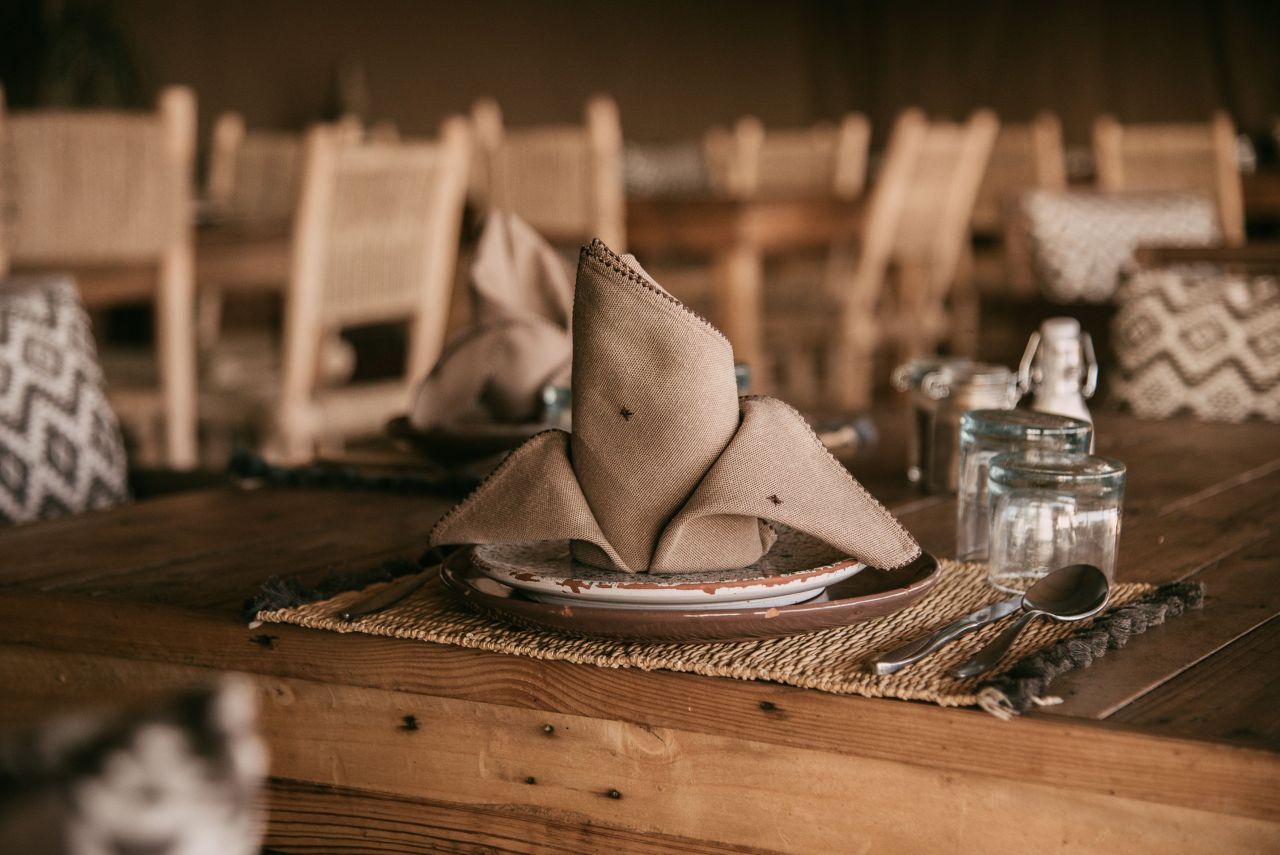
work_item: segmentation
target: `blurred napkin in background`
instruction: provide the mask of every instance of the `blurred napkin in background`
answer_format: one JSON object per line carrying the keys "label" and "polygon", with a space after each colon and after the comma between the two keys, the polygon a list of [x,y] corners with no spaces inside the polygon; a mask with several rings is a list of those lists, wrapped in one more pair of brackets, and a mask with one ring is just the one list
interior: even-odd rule
{"label": "blurred napkin in background", "polygon": [[738,396],[731,345],[719,330],[684,306],[644,272],[631,256],[619,257],[598,240],[583,249],[578,268],[573,316],[572,435],[555,429],[541,432],[516,449],[471,495],[440,520],[429,536],[432,544],[524,542],[569,539],[575,560],[629,572],[669,574],[740,568],[754,563],[773,548],[777,535],[772,523],[790,527],[873,566],[888,569],[905,565],[921,554],[917,542],[829,453],[800,414],[776,398]]}
{"label": "blurred napkin in background", "polygon": [[571,359],[570,320],[573,298],[572,272],[558,253],[534,229],[513,214],[495,210],[487,216],[471,269],[472,328],[450,343],[416,393],[409,417],[413,427],[421,431],[456,422],[524,423],[539,420],[542,408],[541,390],[548,385],[567,385]]}

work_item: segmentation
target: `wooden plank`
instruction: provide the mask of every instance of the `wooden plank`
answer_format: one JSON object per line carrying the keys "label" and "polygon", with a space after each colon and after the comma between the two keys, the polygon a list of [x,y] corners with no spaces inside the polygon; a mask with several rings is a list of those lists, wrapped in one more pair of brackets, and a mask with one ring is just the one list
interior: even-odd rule
{"label": "wooden plank", "polygon": [[1126,581],[1164,582],[1184,578],[1210,563],[1221,560],[1270,536],[1280,527],[1280,472],[1272,471],[1262,477],[1241,483],[1219,492],[1205,491],[1200,495],[1172,505],[1172,510],[1130,523],[1127,518],[1123,523],[1118,561],[1118,577]]}
{"label": "wooden plank", "polygon": [[230,488],[187,494],[99,513],[0,531],[0,553],[5,559],[0,584],[185,605],[213,605],[235,609],[271,574],[294,575],[311,581],[330,572],[369,569],[391,556],[414,558],[425,549],[427,531],[450,502],[436,498],[357,491],[286,489],[243,491]]}
{"label": "wooden plank", "polygon": [[[250,630],[227,618],[123,603],[70,601],[58,598],[17,595],[0,599],[0,642],[15,650],[39,648],[68,655],[91,653],[139,662],[174,663],[218,670],[236,670],[327,685],[347,685],[408,693],[430,704],[438,697],[514,707],[540,712],[624,720],[642,727],[667,727],[719,736],[736,736],[762,744],[911,763],[957,774],[979,774],[1168,803],[1206,806],[1247,815],[1280,809],[1255,788],[1280,772],[1280,757],[1219,746],[1151,739],[1109,726],[1025,717],[999,724],[984,713],[820,693],[767,684],[670,673],[607,669],[515,657],[418,642],[320,632],[277,624]],[[1131,762],[1115,764],[1115,756],[1127,756]]]}
{"label": "wooden plank", "polygon": [[[1229,744],[1280,750],[1280,617],[1274,617],[1222,650],[1115,713],[1111,720],[1137,725],[1154,732],[1175,735],[1195,732],[1198,738],[1216,739]],[[1280,802],[1280,778],[1272,782],[1271,795]]]}
{"label": "wooden plank", "polygon": [[270,850],[291,853],[345,853],[355,855],[434,851],[563,855],[607,851],[624,855],[714,855],[733,852],[766,854],[774,850],[729,846],[656,832],[638,832],[594,824],[579,824],[563,816],[545,811],[518,811],[507,805],[467,805],[274,778],[267,787],[268,824],[264,844]]}
{"label": "wooden plank", "polygon": [[[1121,655],[1109,654],[1084,671],[1068,673],[1053,684],[1052,691],[1064,703],[1041,709],[1039,714],[1105,718],[1228,645],[1280,613],[1280,535],[1274,535],[1237,554],[1203,568],[1191,577],[1207,584],[1204,610],[1188,614],[1131,640]],[[1188,704],[1187,710],[1198,710],[1198,704]]]}
{"label": "wooden plank", "polygon": [[[566,821],[791,852],[846,851],[852,841],[865,850],[1024,852],[1029,841],[1052,841],[1073,851],[1153,853],[1182,852],[1270,852],[1280,845],[1280,809],[1259,782],[1250,797],[1263,817],[1213,813],[1242,782],[1219,778],[1197,750],[1182,755],[1182,744],[1171,741],[1157,747],[1182,765],[1188,803],[1177,806],[1026,782],[1016,786],[976,771],[961,777],[913,764],[796,748],[784,750],[743,738],[301,680],[270,678],[257,681],[262,693],[260,725],[271,751],[274,774],[291,779],[423,799],[562,816]],[[15,710],[78,704],[97,695],[97,686],[123,687],[185,685],[214,673],[204,669],[83,654],[55,654],[7,647],[0,649],[0,672],[24,687],[24,695],[0,697],[0,721],[13,722]],[[1153,756],[1125,751],[1112,756],[1112,764],[1151,772]],[[1274,778],[1278,764],[1269,757],[1263,769]]]}

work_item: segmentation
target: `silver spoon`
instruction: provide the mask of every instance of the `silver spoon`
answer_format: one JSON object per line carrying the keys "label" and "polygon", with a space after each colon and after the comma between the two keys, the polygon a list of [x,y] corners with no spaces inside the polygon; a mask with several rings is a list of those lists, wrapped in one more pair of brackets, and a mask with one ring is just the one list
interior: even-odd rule
{"label": "silver spoon", "polygon": [[1061,621],[1080,621],[1095,616],[1106,606],[1109,596],[1109,584],[1106,577],[1098,567],[1087,564],[1076,564],[1063,567],[1050,573],[1031,586],[1022,597],[1022,615],[995,639],[965,662],[949,671],[951,676],[962,679],[976,676],[994,667],[1009,650],[1025,626],[1035,619],[1044,616]]}

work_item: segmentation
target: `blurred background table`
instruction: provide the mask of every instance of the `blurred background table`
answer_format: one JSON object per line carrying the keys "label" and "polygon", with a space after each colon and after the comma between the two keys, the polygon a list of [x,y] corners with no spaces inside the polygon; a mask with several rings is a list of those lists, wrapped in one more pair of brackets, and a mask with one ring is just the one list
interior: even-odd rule
{"label": "blurred background table", "polygon": [[767,374],[759,368],[765,364],[763,335],[765,255],[826,247],[857,239],[864,204],[827,197],[790,198],[758,197],[743,199],[708,196],[673,197],[629,199],[627,205],[628,249],[642,259],[685,252],[710,257],[714,266],[712,300],[716,323],[731,341],[737,358],[756,369],[752,383],[767,393]]}

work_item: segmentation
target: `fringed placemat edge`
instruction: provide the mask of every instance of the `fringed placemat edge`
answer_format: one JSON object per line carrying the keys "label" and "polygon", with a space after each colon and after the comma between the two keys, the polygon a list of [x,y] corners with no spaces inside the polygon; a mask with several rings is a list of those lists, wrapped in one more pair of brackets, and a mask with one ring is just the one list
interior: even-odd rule
{"label": "fringed placemat edge", "polygon": [[1051,705],[1061,701],[1047,695],[1046,690],[1057,677],[1072,670],[1090,666],[1094,660],[1125,646],[1131,638],[1189,610],[1203,608],[1204,583],[1183,581],[1164,584],[1133,602],[1113,608],[1061,640],[1020,660],[996,678],[982,683],[976,694],[976,705],[994,716],[1006,720],[1034,706]]}

